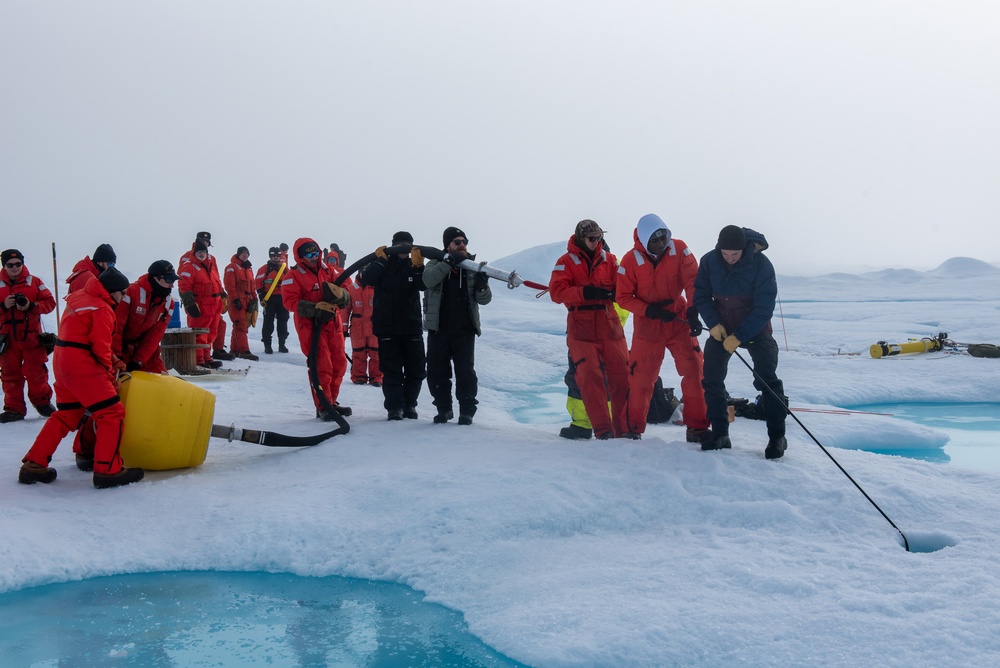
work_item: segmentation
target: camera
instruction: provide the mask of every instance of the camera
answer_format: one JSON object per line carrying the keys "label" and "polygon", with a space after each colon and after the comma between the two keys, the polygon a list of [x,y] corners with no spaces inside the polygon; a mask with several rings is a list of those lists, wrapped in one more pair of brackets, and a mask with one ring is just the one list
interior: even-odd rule
{"label": "camera", "polygon": [[28,306],[29,302],[28,298],[22,293],[18,293],[15,297],[15,302],[16,306],[20,308],[24,308]]}

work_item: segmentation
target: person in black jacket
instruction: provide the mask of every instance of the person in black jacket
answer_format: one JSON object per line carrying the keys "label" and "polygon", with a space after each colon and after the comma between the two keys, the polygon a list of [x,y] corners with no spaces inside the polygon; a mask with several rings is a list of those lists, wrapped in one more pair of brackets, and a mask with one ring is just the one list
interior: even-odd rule
{"label": "person in black jacket", "polygon": [[409,232],[399,231],[392,238],[391,246],[407,245],[410,251],[389,257],[384,245],[376,251],[377,258],[365,268],[361,278],[361,285],[374,287],[374,303],[372,317],[373,334],[378,338],[381,370],[383,374],[382,388],[388,420],[417,419],[417,401],[426,373],[426,362],[423,334],[420,292],[426,289],[423,281],[424,261],[419,248],[412,246],[413,238]]}
{"label": "person in black jacket", "polygon": [[740,347],[746,349],[753,361],[754,385],[761,393],[769,440],[764,453],[767,459],[781,458],[786,451],[785,422],[788,410],[782,381],[777,377],[778,347],[772,335],[771,319],[777,298],[777,286],[774,267],[761,251],[767,248],[767,242],[759,232],[729,224],[721,230],[716,248],[702,257],[695,281],[695,305],[710,335],[705,344],[703,384],[712,436],[702,442],[701,450],[731,449],[725,381],[730,357]]}

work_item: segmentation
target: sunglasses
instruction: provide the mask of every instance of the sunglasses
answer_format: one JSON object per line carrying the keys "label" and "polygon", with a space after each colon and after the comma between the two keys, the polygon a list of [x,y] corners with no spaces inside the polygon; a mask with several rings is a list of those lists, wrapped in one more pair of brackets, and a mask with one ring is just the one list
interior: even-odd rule
{"label": "sunglasses", "polygon": [[603,235],[600,235],[596,236],[587,236],[586,239],[591,242],[594,243],[601,241],[603,237]]}
{"label": "sunglasses", "polygon": [[17,268],[23,266],[23,262],[9,262],[4,265],[8,268]]}
{"label": "sunglasses", "polygon": [[311,259],[315,258],[319,256],[319,252],[317,251],[311,251],[313,252],[309,252],[303,253],[303,257],[307,259]]}
{"label": "sunglasses", "polygon": [[455,245],[466,245],[467,247],[468,241],[469,240],[462,238],[455,238],[451,243]]}

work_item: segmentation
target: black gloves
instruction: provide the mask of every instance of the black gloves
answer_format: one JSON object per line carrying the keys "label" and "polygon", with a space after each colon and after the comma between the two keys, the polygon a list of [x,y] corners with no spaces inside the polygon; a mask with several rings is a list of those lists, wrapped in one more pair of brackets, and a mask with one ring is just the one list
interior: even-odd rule
{"label": "black gloves", "polygon": [[188,291],[180,294],[182,304],[189,316],[197,318],[201,316],[201,312],[199,307],[192,292]]}
{"label": "black gloves", "polygon": [[243,306],[241,301],[238,297],[233,300],[233,306],[234,306],[236,310],[241,311],[243,310]]}
{"label": "black gloves", "polygon": [[264,300],[264,298],[267,293],[267,291],[263,288],[257,291],[259,298],[259,299],[262,303]]}
{"label": "black gloves", "polygon": [[484,273],[478,272],[480,273],[476,273],[474,281],[474,289],[476,292],[481,291],[486,289],[488,285],[488,276]]}
{"label": "black gloves", "polygon": [[690,337],[698,337],[704,330],[700,321],[698,312],[696,306],[689,306],[686,312],[686,316],[690,329]]}
{"label": "black gloves", "polygon": [[676,319],[676,314],[673,312],[663,307],[669,305],[674,300],[665,300],[667,301],[650,304],[647,307],[645,313],[646,317],[664,322],[670,322]]}
{"label": "black gloves", "polygon": [[444,262],[445,262],[453,266],[456,266],[466,259],[467,259],[467,255],[461,251],[454,251],[447,254],[444,258]]}
{"label": "black gloves", "polygon": [[583,286],[583,297],[587,300],[614,300],[615,295],[612,291],[596,286]]}

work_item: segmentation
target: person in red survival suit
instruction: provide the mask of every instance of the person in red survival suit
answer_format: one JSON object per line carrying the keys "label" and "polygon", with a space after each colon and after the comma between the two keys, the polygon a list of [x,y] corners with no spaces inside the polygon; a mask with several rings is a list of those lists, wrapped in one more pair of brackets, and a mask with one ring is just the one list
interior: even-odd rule
{"label": "person in red survival suit", "polygon": [[241,246],[233,256],[224,273],[224,287],[229,300],[228,315],[233,324],[230,345],[230,353],[236,357],[256,361],[260,360],[258,356],[250,352],[248,334],[251,315],[257,310],[258,301],[254,285],[254,274],[249,260],[250,254],[248,247]]}
{"label": "person in red survival suit", "polygon": [[[567,325],[567,344],[575,369],[575,378],[597,439],[623,436],[625,430],[625,408],[628,389],[627,347],[621,322],[613,307],[618,265],[615,256],[603,247],[603,231],[594,220],[582,220],[577,224],[574,234],[568,241],[567,252],[559,258],[552,272],[549,284],[552,302],[565,304],[568,310]],[[610,397],[612,413],[609,417],[607,402]]]}
{"label": "person in red survival suit", "polygon": [[38,277],[32,275],[24,264],[24,256],[17,249],[6,249],[0,255],[3,264],[0,268],[0,338],[4,341],[0,349],[0,375],[4,396],[3,411],[0,415],[0,424],[23,420],[27,411],[24,395],[25,383],[28,388],[28,399],[41,416],[49,417],[55,409],[51,405],[52,390],[48,381],[48,352],[38,339],[42,330],[41,315],[54,311],[55,301],[50,291]]}
{"label": "person in red survival suit", "polygon": [[68,295],[84,287],[91,277],[97,277],[106,269],[115,266],[116,260],[116,254],[111,244],[100,244],[91,256],[87,256],[76,263],[71,273],[65,281],[68,285]]}
{"label": "person in red survival suit", "polygon": [[[333,277],[323,263],[319,246],[311,238],[299,238],[292,247],[296,265],[287,271],[281,282],[282,300],[289,312],[294,313],[294,322],[302,352],[309,358],[314,328],[320,328],[315,361],[319,384],[330,406],[342,415],[351,415],[351,409],[337,402],[340,386],[347,367],[343,331],[337,315],[338,308],[345,308],[349,303],[349,296],[346,291],[332,284]],[[334,420],[334,416],[325,412],[314,387],[310,383],[317,416],[326,421]],[[329,292],[333,301],[324,299],[325,292]],[[330,284],[325,290],[323,284]]]}
{"label": "person in red survival suit", "polygon": [[116,308],[117,328],[112,349],[129,371],[139,370],[151,373],[166,373],[167,369],[162,361],[160,345],[164,333],[170,321],[175,305],[171,293],[173,285],[179,278],[171,264],[165,260],[157,260],[150,265],[147,273],[129,286],[123,298]]}
{"label": "person in red survival suit", "polygon": [[364,271],[359,271],[355,280],[348,280],[347,287],[351,300],[349,315],[349,332],[352,348],[351,371],[351,379],[354,384],[363,384],[367,383],[379,388],[382,383],[382,374],[379,367],[378,339],[374,334],[372,327],[372,315],[374,304],[374,288],[370,286],[362,286],[359,282]]}
{"label": "person in red survival suit", "polygon": [[[227,297],[224,292],[222,296],[223,302],[222,309],[219,313],[215,338],[211,343],[212,345],[210,356],[215,360],[230,361],[234,359],[233,355],[225,350],[225,345],[228,327],[224,314],[228,311]],[[210,232],[205,231],[197,233],[195,241],[201,241],[207,249],[212,247]],[[193,247],[182,255],[177,265],[178,269],[194,259]],[[219,274],[219,265],[213,254],[209,250],[208,258],[214,266],[217,277]],[[220,284],[222,279],[219,276]]]}
{"label": "person in red survival suit", "polygon": [[182,265],[178,271],[180,298],[186,312],[189,327],[207,329],[207,333],[196,334],[196,342],[205,347],[199,347],[196,354],[198,365],[207,368],[220,368],[222,363],[212,358],[211,344],[216,340],[219,316],[223,308],[223,299],[225,295],[214,259],[210,257],[204,241],[197,241],[192,246],[193,258]]}
{"label": "person in red survival suit", "polygon": [[710,435],[703,387],[703,356],[697,337],[702,331],[693,302],[694,280],[698,270],[697,260],[683,241],[675,238],[660,217],[654,214],[647,214],[640,219],[634,232],[634,248],[622,257],[618,276],[616,300],[620,306],[633,313],[633,337],[628,366],[630,375],[626,419],[628,436],[638,438],[645,430],[653,386],[659,374],[664,355],[664,348],[669,349],[681,382],[683,397],[683,415],[687,442],[700,442]]}
{"label": "person in red survival suit", "polygon": [[75,292],[67,298],[67,306],[62,318],[54,357],[55,387],[58,408],[42,428],[22,462],[18,480],[23,484],[50,483],[58,476],[56,470],[48,465],[61,440],[80,425],[85,415],[89,414],[96,425],[96,437],[93,480],[95,487],[104,488],[128,484],[142,479],[144,474],[142,468],[125,468],[119,453],[125,410],[119,399],[117,373],[125,367],[112,353],[112,344],[116,323],[114,307],[122,298],[129,285],[128,279],[115,268],[108,268],[97,278],[91,278],[83,289]]}

